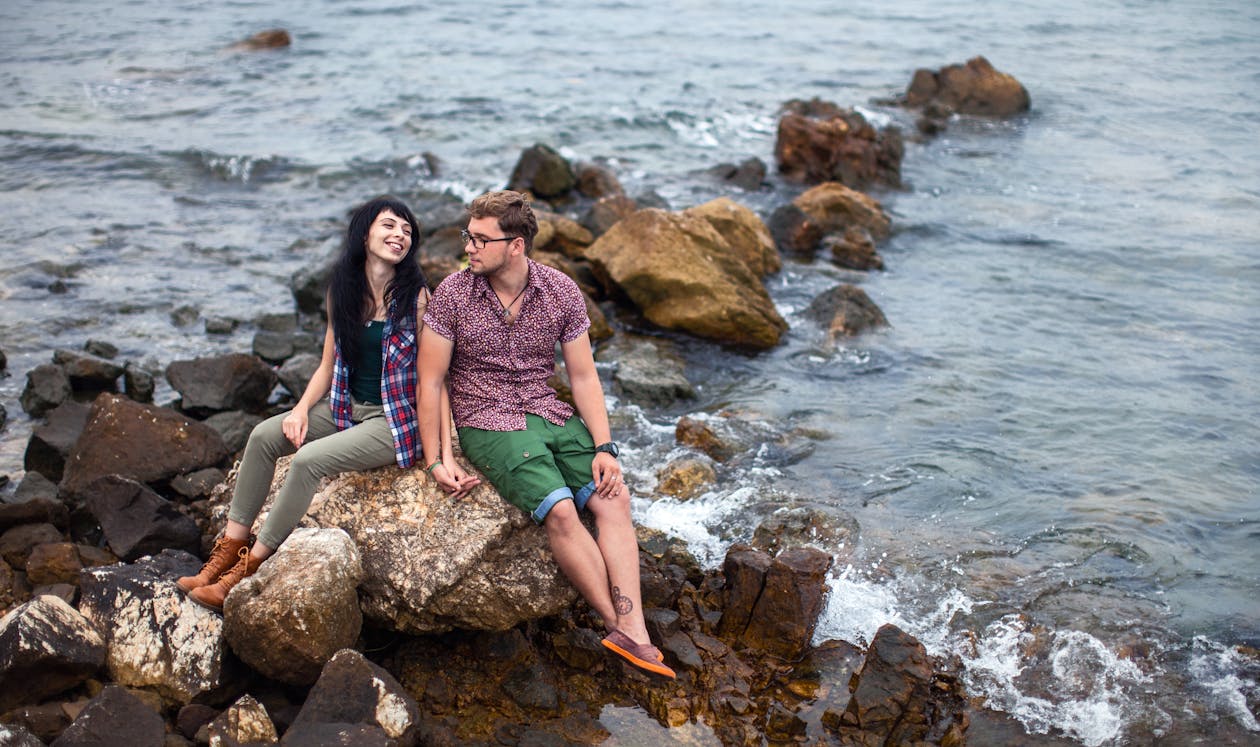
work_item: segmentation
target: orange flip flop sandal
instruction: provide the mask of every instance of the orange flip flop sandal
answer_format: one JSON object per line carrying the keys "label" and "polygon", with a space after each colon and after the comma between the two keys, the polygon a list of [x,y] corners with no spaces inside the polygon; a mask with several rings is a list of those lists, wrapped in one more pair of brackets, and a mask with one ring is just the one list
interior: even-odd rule
{"label": "orange flip flop sandal", "polygon": [[654,674],[672,679],[676,678],[675,672],[661,663],[663,656],[658,649],[650,644],[639,644],[620,631],[614,629],[602,641],[602,645],[620,656],[635,667]]}

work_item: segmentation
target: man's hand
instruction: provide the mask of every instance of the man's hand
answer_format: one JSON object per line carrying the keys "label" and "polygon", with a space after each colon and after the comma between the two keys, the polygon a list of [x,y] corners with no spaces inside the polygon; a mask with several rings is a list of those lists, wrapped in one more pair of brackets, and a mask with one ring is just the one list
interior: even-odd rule
{"label": "man's hand", "polygon": [[615,457],[608,453],[600,452],[595,455],[592,464],[592,469],[596,486],[596,494],[602,498],[613,498],[624,486],[621,466]]}

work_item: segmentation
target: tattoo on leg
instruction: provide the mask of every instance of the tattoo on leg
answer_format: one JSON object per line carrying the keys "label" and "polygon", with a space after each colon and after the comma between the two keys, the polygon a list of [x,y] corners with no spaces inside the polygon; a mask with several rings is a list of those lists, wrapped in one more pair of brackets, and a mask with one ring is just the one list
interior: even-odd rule
{"label": "tattoo on leg", "polygon": [[629,597],[622,595],[618,586],[612,586],[611,592],[615,610],[619,615],[625,615],[629,613],[633,610],[633,604]]}

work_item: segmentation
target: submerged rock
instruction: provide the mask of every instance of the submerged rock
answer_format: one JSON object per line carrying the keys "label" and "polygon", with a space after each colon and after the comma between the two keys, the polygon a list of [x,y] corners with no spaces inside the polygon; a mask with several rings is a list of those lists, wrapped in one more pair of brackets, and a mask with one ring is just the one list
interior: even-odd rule
{"label": "submerged rock", "polygon": [[823,324],[833,342],[837,337],[851,337],[873,329],[888,326],[888,321],[880,309],[861,288],[850,284],[841,284],[817,296],[803,312],[803,316]]}
{"label": "submerged rock", "polygon": [[714,484],[717,476],[712,462],[707,458],[686,457],[670,462],[657,473],[658,484],[657,488],[659,492],[681,499],[691,498],[701,493]]}
{"label": "submerged rock", "polygon": [[293,43],[290,33],[282,28],[275,28],[256,33],[251,36],[232,45],[230,49],[244,51],[257,51],[271,49],[287,48]]}

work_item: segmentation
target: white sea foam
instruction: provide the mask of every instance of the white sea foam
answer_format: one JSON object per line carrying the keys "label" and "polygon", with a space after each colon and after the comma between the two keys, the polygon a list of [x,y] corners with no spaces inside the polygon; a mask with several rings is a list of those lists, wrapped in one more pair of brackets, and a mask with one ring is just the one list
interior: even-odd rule
{"label": "white sea foam", "polygon": [[1249,692],[1253,698],[1260,692],[1260,682],[1241,677],[1239,671],[1244,663],[1236,650],[1199,636],[1193,640],[1194,653],[1188,668],[1194,682],[1206,690],[1207,700],[1229,714],[1249,731],[1260,731],[1260,725],[1248,706],[1247,697]]}

